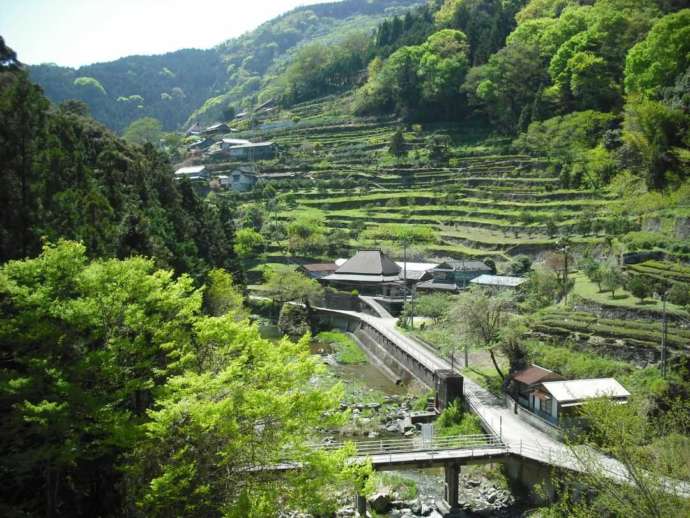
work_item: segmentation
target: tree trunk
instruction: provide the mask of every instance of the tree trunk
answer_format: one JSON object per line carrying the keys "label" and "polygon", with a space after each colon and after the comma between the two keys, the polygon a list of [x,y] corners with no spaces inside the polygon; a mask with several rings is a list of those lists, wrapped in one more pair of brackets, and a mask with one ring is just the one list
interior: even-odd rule
{"label": "tree trunk", "polygon": [[494,366],[500,377],[504,380],[505,376],[498,365],[493,348],[489,349],[491,359]]}

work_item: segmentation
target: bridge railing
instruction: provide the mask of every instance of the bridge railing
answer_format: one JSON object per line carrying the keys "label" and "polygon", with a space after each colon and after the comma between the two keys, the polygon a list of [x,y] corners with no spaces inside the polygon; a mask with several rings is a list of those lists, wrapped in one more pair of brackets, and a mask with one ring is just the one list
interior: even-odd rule
{"label": "bridge railing", "polygon": [[506,448],[505,444],[496,436],[485,434],[478,434],[474,435],[436,436],[429,439],[418,437],[399,439],[388,439],[338,442],[314,446],[318,448],[328,450],[340,449],[347,444],[353,444],[357,455],[369,455],[431,451],[466,449],[472,450]]}

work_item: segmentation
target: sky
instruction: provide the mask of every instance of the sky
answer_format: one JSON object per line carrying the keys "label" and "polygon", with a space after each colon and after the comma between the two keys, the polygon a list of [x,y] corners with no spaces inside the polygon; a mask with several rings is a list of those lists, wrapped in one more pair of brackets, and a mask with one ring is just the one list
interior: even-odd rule
{"label": "sky", "polygon": [[136,54],[159,54],[185,48],[208,48],[255,28],[262,23],[295,7],[333,0],[0,0],[0,33],[7,45],[17,52],[19,60],[27,64],[54,63],[59,65],[76,67],[97,62],[110,61],[124,56]]}

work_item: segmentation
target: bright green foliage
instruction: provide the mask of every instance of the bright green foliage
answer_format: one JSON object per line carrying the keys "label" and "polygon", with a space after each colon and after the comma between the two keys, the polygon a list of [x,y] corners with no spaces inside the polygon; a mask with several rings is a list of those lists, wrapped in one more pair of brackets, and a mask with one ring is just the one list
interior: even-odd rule
{"label": "bright green foliage", "polygon": [[[683,481],[688,478],[687,458],[688,404],[686,400],[677,399],[670,402],[669,409],[661,418],[648,415],[645,403],[639,399],[623,404],[617,404],[604,398],[587,403],[582,410],[582,414],[587,423],[586,432],[580,433],[574,439],[571,451],[585,469],[575,475],[565,475],[566,484],[576,483],[593,489],[593,499],[584,499],[565,494],[554,510],[557,516],[586,517],[612,513],[617,516],[640,518],[647,517],[684,517],[690,513],[690,504],[685,496]],[[620,461],[629,474],[629,483],[612,484],[610,476],[600,464],[599,451]]]}
{"label": "bright green foliage", "polygon": [[631,275],[625,284],[626,290],[639,299],[641,303],[653,294],[654,288],[650,278],[639,275]]}
{"label": "bright green foliage", "polygon": [[488,115],[494,126],[503,132],[510,133],[519,127],[520,120],[531,120],[522,114],[523,110],[531,110],[535,94],[546,81],[545,72],[538,50],[535,46],[511,45],[501,49],[490,57],[487,64],[469,70],[463,89],[468,93],[470,104]]}
{"label": "bright green foliage", "polygon": [[360,235],[361,238],[375,240],[394,240],[403,243],[411,244],[420,243],[432,243],[437,241],[436,231],[432,227],[425,225],[408,225],[386,224],[381,224],[374,227],[370,227],[364,230]]}
{"label": "bright green foliage", "polygon": [[450,108],[448,103],[459,96],[459,89],[469,65],[467,54],[469,49],[466,36],[461,31],[445,29],[430,36],[422,45],[402,47],[391,55],[377,74],[369,77],[369,82],[357,92],[356,109],[363,113],[394,109],[400,113],[413,114],[422,107],[446,111]]}
{"label": "bright green foliage", "polygon": [[264,287],[266,295],[276,302],[281,303],[291,301],[296,301],[303,302],[308,301],[312,302],[318,299],[322,295],[323,290],[318,281],[308,278],[301,273],[293,270],[282,270],[272,270],[266,276],[266,280]]}
{"label": "bright green foliage", "polygon": [[676,185],[687,176],[687,165],[690,159],[687,155],[687,149],[690,145],[690,123],[686,114],[681,110],[659,101],[633,99],[626,107],[623,139],[634,155],[635,159],[631,165],[632,170],[637,170],[650,189],[660,189],[670,184]]}
{"label": "bright green foliage", "polygon": [[483,434],[479,417],[469,412],[463,412],[459,402],[455,401],[445,409],[439,416],[435,422],[437,429],[437,433],[442,436],[469,435],[478,435]]}
{"label": "bright green foliage", "polygon": [[430,318],[433,320],[434,324],[438,324],[447,317],[449,311],[452,304],[452,300],[448,295],[437,293],[434,294],[422,295],[415,300],[415,311],[417,315]]}
{"label": "bright green foliage", "polygon": [[343,364],[362,364],[367,362],[367,356],[353,339],[349,336],[339,331],[326,331],[318,334],[315,338],[316,341],[328,344],[334,348],[337,361]]}
{"label": "bright green foliage", "polygon": [[75,79],[73,83],[76,86],[96,92],[101,95],[106,96],[107,92],[99,81],[92,77],[86,77],[82,76]]}
{"label": "bright green foliage", "polygon": [[44,509],[62,508],[66,514],[77,514],[77,508],[90,508],[94,514],[110,514],[115,504],[113,488],[121,478],[115,468],[122,452],[130,448],[140,435],[139,425],[166,376],[196,366],[196,356],[191,344],[193,322],[200,312],[201,292],[195,290],[189,277],[173,278],[171,272],[156,271],[152,261],[135,257],[126,261],[104,260],[88,263],[84,246],[70,242],[62,242],[55,246],[47,246],[37,259],[8,263],[0,269],[0,297],[3,301],[0,317],[0,340],[3,356],[14,358],[0,370],[0,397],[3,409],[2,454],[2,472],[6,474],[2,501],[11,508],[42,513]]}
{"label": "bright green foliage", "polygon": [[324,218],[322,213],[318,212],[311,212],[302,214],[289,223],[287,228],[288,240],[288,248],[293,253],[304,255],[311,255],[323,253],[329,243],[325,235],[326,231],[324,224]]}
{"label": "bright green foliage", "polygon": [[232,275],[226,271],[221,269],[212,269],[207,275],[207,283],[204,292],[204,308],[207,314],[214,316],[220,316],[230,313],[236,320],[244,320],[250,315],[244,305],[244,298],[241,292],[235,284]]}
{"label": "bright green foliage", "polygon": [[366,33],[357,32],[348,35],[336,44],[313,43],[300,49],[285,74],[286,90],[286,101],[293,103],[320,96],[352,86],[367,62],[370,39]]}
{"label": "bright green foliage", "polygon": [[238,257],[243,260],[246,260],[255,258],[263,252],[265,245],[264,239],[261,234],[250,228],[242,228],[237,231],[235,237],[234,250]]}
{"label": "bright green foliage", "polygon": [[607,264],[602,267],[601,276],[601,284],[604,289],[611,292],[612,297],[615,297],[615,291],[620,288],[622,288],[625,282],[625,278],[621,270],[617,265],[611,264]]}
{"label": "bright green foliage", "polygon": [[540,122],[531,123],[527,131],[514,141],[514,145],[523,150],[547,155],[564,169],[561,176],[564,187],[578,187],[584,184],[595,188],[609,181],[615,170],[615,163],[610,153],[600,144],[606,132],[616,127],[619,118],[612,114],[589,111],[575,112],[561,117],[556,117]]}
{"label": "bright green foliage", "polygon": [[690,64],[690,9],[685,9],[676,13],[670,14],[657,21],[645,39],[633,47],[627,55],[625,67],[625,85],[626,93],[631,94],[638,93],[648,98],[657,98],[663,88],[672,86],[678,76],[684,72]]}
{"label": "bright green foliage", "polygon": [[150,117],[145,117],[132,122],[123,133],[123,138],[129,142],[142,145],[148,143],[157,146],[162,135],[161,128],[161,123],[157,119]]}
{"label": "bright green foliage", "polygon": [[[83,246],[69,241],[46,247],[37,259],[12,261],[0,268],[0,341],[3,357],[13,358],[0,369],[0,403],[2,419],[0,468],[5,475],[1,493],[3,515],[67,514],[112,515],[127,507],[146,516],[265,516],[282,505],[327,512],[333,488],[366,475],[358,466],[345,466],[345,451],[334,455],[313,451],[305,445],[315,425],[330,422],[322,414],[334,408],[342,394],[338,386],[325,390],[310,382],[321,370],[309,352],[307,341],[272,343],[261,338],[257,327],[240,320],[231,310],[218,317],[202,317],[202,290],[195,289],[189,276],[174,278],[172,272],[157,270],[149,258],[88,261]],[[310,466],[267,481],[264,469],[287,460]],[[211,273],[216,300],[224,273]]]}
{"label": "bright green foliage", "polygon": [[[147,516],[216,515],[254,517],[272,515],[276,509],[290,507],[323,512],[333,511],[327,505],[334,487],[343,481],[341,473],[345,468],[345,454],[332,455],[312,450],[304,446],[314,422],[327,423],[322,413],[336,405],[342,395],[339,386],[326,390],[310,386],[310,380],[320,371],[308,350],[306,339],[296,344],[285,341],[274,344],[260,338],[256,328],[248,328],[227,318],[207,319],[196,328],[202,342],[221,343],[215,352],[218,367],[208,372],[188,372],[169,381],[159,404],[149,415],[151,421],[144,426],[145,436],[132,454],[128,483],[140,510]],[[300,462],[309,469],[284,472],[267,480],[262,468],[278,465],[286,461]]]}

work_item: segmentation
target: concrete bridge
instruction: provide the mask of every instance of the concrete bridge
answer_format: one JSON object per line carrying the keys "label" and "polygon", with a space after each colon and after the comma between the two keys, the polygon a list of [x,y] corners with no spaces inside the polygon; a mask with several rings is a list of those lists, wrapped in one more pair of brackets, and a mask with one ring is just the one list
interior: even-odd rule
{"label": "concrete bridge", "polygon": [[[451,512],[457,506],[458,476],[461,465],[494,462],[500,462],[505,465],[510,478],[529,488],[541,483],[549,494],[550,470],[554,468],[580,472],[594,465],[615,483],[630,483],[630,474],[622,463],[590,449],[573,450],[559,439],[535,427],[515,414],[512,407],[471,380],[458,376],[448,362],[427,346],[396,329],[396,319],[357,312],[315,308],[320,319],[327,324],[355,334],[368,352],[383,360],[388,368],[394,363],[398,372],[416,379],[436,392],[437,410],[458,396],[455,375],[460,379],[460,389],[466,406],[481,419],[482,426],[487,433],[478,445],[475,438],[436,439],[431,444],[416,442],[391,444],[379,441],[359,443],[358,452],[370,458],[375,468],[381,470],[400,469],[407,467],[443,466],[446,474],[445,488],[446,502]],[[365,511],[366,502],[358,496],[358,507],[360,514]],[[682,484],[682,494],[690,496],[690,485]],[[669,488],[678,487],[677,481],[669,481]]]}

